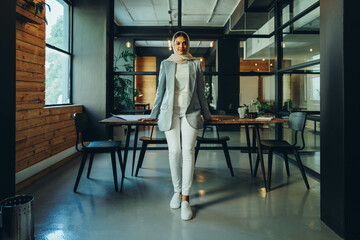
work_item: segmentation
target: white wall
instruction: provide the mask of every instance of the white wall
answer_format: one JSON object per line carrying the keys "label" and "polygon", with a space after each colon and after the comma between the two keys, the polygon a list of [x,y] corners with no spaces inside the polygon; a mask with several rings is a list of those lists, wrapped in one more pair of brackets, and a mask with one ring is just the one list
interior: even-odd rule
{"label": "white wall", "polygon": [[73,77],[72,81],[73,87],[73,103],[84,105],[84,111],[89,114],[93,132],[92,135],[98,138],[107,139],[107,134],[105,126],[98,124],[98,121],[106,117],[106,107],[107,71],[107,34],[107,15],[108,1],[88,0],[77,0],[74,6],[74,19],[73,26],[74,30],[73,43]]}
{"label": "white wall", "polygon": [[258,77],[256,76],[241,76],[240,79],[240,93],[239,100],[240,106],[245,104],[248,105],[248,103],[252,100],[256,100],[258,96]]}

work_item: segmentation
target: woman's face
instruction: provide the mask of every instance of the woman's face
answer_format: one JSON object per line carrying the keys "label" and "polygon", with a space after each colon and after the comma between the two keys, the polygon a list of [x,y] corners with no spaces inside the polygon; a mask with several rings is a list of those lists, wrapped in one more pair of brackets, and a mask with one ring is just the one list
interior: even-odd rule
{"label": "woman's face", "polygon": [[188,49],[188,43],[185,37],[181,36],[180,36],[175,39],[175,48],[177,53],[181,55],[185,55],[187,53]]}

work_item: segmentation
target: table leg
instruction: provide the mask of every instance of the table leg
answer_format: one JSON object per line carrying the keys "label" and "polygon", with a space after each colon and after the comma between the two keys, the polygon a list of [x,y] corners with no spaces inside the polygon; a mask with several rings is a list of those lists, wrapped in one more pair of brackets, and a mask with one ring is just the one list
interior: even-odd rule
{"label": "table leg", "polygon": [[267,192],[268,190],[268,188],[266,180],[265,169],[263,157],[262,150],[260,142],[261,140],[260,141],[259,127],[257,123],[254,128],[255,128],[256,135],[256,139],[258,151],[258,155],[260,162],[262,170],[262,171],[264,182],[265,188]]}
{"label": "table leg", "polygon": [[136,125],[135,134],[134,141],[134,145],[133,156],[132,167],[131,176],[133,176],[134,165],[136,156],[137,141],[138,137],[139,125]]}
{"label": "table leg", "polygon": [[252,138],[253,142],[253,149],[257,148],[256,147],[256,131],[255,130],[256,126],[255,126],[252,128],[253,132],[253,140]]}
{"label": "table leg", "polygon": [[246,135],[247,144],[248,152],[250,166],[251,172],[252,177],[253,175],[252,159],[251,154],[252,156],[252,148],[250,144],[249,130],[248,125],[245,125]]}
{"label": "table leg", "polygon": [[127,158],[129,146],[131,131],[131,129],[132,125],[128,125],[127,133],[126,138],[125,146],[124,151],[124,159],[123,161],[124,165],[123,163],[124,171],[124,177],[125,175],[125,171],[127,162]]}

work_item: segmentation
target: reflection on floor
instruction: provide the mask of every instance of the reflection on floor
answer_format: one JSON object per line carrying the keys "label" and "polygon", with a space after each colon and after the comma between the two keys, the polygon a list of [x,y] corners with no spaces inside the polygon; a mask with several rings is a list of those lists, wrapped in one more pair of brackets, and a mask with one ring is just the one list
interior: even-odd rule
{"label": "reflection on floor", "polygon": [[235,176],[231,177],[226,165],[222,151],[208,150],[200,151],[195,171],[194,182],[190,198],[195,217],[189,221],[181,221],[180,210],[170,210],[169,202],[173,192],[167,155],[167,150],[148,150],[139,177],[131,177],[131,166],[132,154],[130,150],[123,192],[114,192],[110,158],[108,154],[100,154],[95,158],[90,179],[84,173],[80,181],[78,193],[73,193],[72,189],[80,162],[80,158],[68,163],[19,192],[34,196],[35,235],[37,240],[72,239],[80,240],[107,239],[154,239],[158,240],[187,239],[208,239],[285,240],[337,240],[341,239],[320,220],[320,183],[308,175],[311,190],[307,190],[296,166],[290,163],[290,178],[286,176],[283,160],[275,155],[273,166],[272,192],[266,193],[260,173],[256,179],[250,175],[248,155],[237,150],[230,151]]}

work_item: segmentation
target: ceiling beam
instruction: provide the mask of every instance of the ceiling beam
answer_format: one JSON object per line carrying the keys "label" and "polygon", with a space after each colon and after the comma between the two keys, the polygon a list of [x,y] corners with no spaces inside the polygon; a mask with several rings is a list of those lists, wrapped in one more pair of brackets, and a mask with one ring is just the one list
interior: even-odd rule
{"label": "ceiling beam", "polygon": [[[115,26],[114,32],[114,37],[125,37],[132,38],[140,40],[158,40],[166,38],[171,38],[176,31],[177,31],[177,27],[162,27],[130,26]],[[243,40],[245,40],[250,37],[254,37],[254,35],[246,34],[241,34],[234,32],[229,33],[225,33],[224,28],[220,27],[182,27],[182,30],[188,34],[192,40],[204,40],[208,39],[211,40],[215,40],[221,38],[237,38]],[[267,38],[272,35],[256,35],[257,38]]]}
{"label": "ceiling beam", "polygon": [[182,0],[178,0],[178,30],[179,32],[182,28]]}
{"label": "ceiling beam", "polygon": [[216,0],[213,6],[209,19],[208,18],[207,22],[208,24],[211,20],[215,12],[215,10],[218,4],[218,0]]}
{"label": "ceiling beam", "polygon": [[170,17],[169,22],[170,26],[174,25],[173,24],[172,15],[171,0],[168,0],[168,9],[169,19]]}

